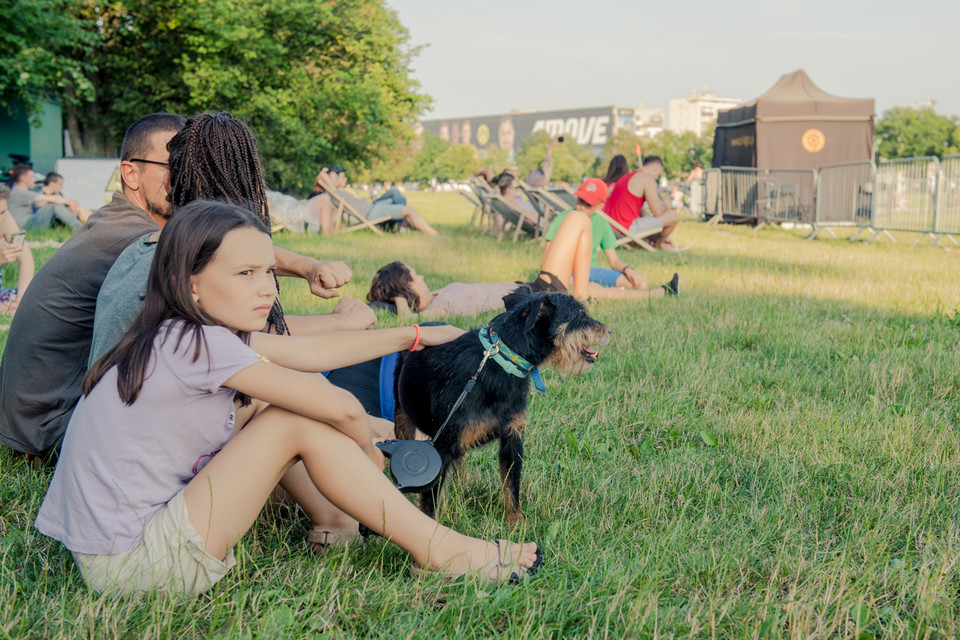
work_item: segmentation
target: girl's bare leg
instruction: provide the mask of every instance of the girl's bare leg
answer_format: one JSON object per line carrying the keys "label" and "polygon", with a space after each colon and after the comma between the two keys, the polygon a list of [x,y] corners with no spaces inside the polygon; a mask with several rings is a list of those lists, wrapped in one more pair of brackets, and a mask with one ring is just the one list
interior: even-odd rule
{"label": "girl's bare leg", "polygon": [[551,273],[562,283],[568,283],[572,277],[574,281],[573,295],[584,300],[588,294],[589,273],[592,249],[592,231],[590,219],[587,215],[579,212],[574,212],[566,215],[541,263],[541,270]]}
{"label": "girl's bare leg", "polygon": [[328,195],[322,194],[308,200],[306,204],[308,215],[315,215],[319,222],[321,234],[326,235],[331,235],[336,233],[334,222],[334,208]]}
{"label": "girl's bare leg", "polygon": [[[314,484],[302,462],[298,462],[284,475],[279,484],[283,489],[303,510],[310,520],[314,529],[323,531],[338,532],[348,531],[359,532],[358,521],[345,513],[327,500]],[[370,420],[375,442],[381,441],[395,437],[393,422],[371,416]]]}
{"label": "girl's bare leg", "polygon": [[[419,566],[458,572],[492,567],[498,558],[498,550],[494,544],[461,535],[427,517],[399,492],[352,440],[332,427],[271,406],[258,415],[217,454],[186,487],[184,494],[191,521],[204,538],[206,551],[221,560],[253,523],[273,488],[298,459],[302,460],[312,481],[334,505],[410,553]],[[528,568],[535,562],[537,546],[533,543],[511,545],[519,567]]]}

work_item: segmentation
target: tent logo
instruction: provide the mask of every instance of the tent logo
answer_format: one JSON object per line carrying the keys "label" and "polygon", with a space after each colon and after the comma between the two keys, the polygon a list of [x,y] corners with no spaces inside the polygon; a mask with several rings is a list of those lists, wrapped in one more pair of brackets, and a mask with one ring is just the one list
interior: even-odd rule
{"label": "tent logo", "polygon": [[812,128],[807,130],[802,134],[801,141],[802,146],[807,152],[814,153],[821,151],[825,146],[825,137],[822,131],[816,128]]}

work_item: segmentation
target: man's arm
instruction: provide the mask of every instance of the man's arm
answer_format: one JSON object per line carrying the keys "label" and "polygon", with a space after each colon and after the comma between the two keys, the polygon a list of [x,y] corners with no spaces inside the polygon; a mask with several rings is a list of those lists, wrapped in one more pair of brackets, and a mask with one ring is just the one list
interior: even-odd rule
{"label": "man's arm", "polygon": [[61,204],[69,207],[73,202],[73,206],[76,206],[77,201],[72,201],[67,199],[60,195],[49,195],[41,192],[36,195],[34,199],[34,202],[42,204]]}
{"label": "man's arm", "polygon": [[640,274],[632,266],[628,265],[621,260],[617,254],[615,249],[611,248],[604,251],[606,257],[611,268],[621,272],[631,283],[634,289],[643,290],[647,288],[646,282]]}
{"label": "man's arm", "polygon": [[284,319],[292,335],[299,336],[315,335],[334,331],[363,330],[373,328],[377,322],[376,316],[372,309],[361,301],[351,297],[343,297],[331,313],[319,315],[301,316],[285,315]]}
{"label": "man's arm", "polygon": [[641,172],[634,175],[628,182],[628,190],[634,195],[638,197],[644,197],[653,215],[658,217],[664,214],[668,209],[661,199],[657,187],[656,181],[650,176]]}
{"label": "man's arm", "polygon": [[550,142],[545,156],[540,169],[544,172],[544,185],[545,187],[550,184],[551,180],[553,165],[553,155],[554,147],[557,143],[557,138],[553,138]]}
{"label": "man's arm", "polygon": [[352,273],[345,263],[338,261],[321,261],[279,248],[274,246],[274,252],[278,267],[276,275],[300,277],[308,281],[312,294],[322,298],[332,298],[341,295],[335,290],[350,281]]}

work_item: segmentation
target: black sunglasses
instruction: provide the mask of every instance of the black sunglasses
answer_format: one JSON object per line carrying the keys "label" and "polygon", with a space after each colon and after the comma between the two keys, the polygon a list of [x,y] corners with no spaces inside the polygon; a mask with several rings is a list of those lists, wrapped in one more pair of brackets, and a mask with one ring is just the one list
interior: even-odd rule
{"label": "black sunglasses", "polygon": [[136,158],[133,158],[128,161],[133,162],[138,162],[152,164],[162,166],[167,168],[169,163]]}

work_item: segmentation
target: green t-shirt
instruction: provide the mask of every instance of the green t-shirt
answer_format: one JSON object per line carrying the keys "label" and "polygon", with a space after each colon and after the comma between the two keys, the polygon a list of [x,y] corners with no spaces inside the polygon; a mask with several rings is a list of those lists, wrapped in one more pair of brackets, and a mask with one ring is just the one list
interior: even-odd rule
{"label": "green t-shirt", "polygon": [[[602,216],[594,214],[591,217],[593,244],[593,250],[591,267],[597,267],[597,248],[605,250],[617,247],[617,239],[612,228],[609,224]],[[564,218],[573,210],[571,209],[557,215],[550,225],[545,237],[546,241],[552,241]]]}

